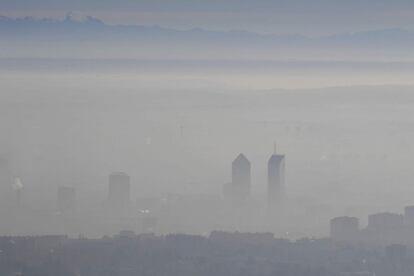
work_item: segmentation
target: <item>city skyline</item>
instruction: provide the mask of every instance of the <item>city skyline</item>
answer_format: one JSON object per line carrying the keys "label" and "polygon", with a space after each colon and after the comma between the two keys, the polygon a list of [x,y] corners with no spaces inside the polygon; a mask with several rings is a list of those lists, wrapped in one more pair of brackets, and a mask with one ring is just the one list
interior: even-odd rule
{"label": "city skyline", "polygon": [[414,272],[414,78],[414,0],[96,0],[0,0],[0,276],[45,276],[229,276],[412,276]]}

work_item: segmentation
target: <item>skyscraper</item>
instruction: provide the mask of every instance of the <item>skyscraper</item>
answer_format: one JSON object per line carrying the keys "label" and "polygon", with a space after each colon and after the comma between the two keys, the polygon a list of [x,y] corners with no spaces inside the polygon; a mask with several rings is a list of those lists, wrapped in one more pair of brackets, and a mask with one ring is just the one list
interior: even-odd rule
{"label": "skyscraper", "polygon": [[372,214],[368,216],[368,224],[367,229],[380,232],[387,231],[398,228],[402,227],[404,223],[404,218],[402,215],[398,214],[385,212],[386,213],[380,213]]}
{"label": "skyscraper", "polygon": [[404,219],[405,223],[410,225],[414,225],[414,206],[407,206],[406,208],[405,206]]}
{"label": "skyscraper", "polygon": [[250,197],[251,183],[251,165],[249,161],[243,154],[239,154],[237,158],[232,162],[232,196],[233,200],[243,202],[247,201]]}
{"label": "skyscraper", "polygon": [[354,217],[348,217],[344,216],[346,217],[338,217],[331,219],[330,224],[330,234],[331,238],[335,240],[346,241],[355,239],[357,237],[359,230],[359,219]]}
{"label": "skyscraper", "polygon": [[273,206],[276,204],[280,203],[283,199],[285,191],[285,155],[280,155],[275,152],[270,158],[268,162],[268,202],[269,206]]}
{"label": "skyscraper", "polygon": [[116,208],[120,208],[124,207],[129,204],[130,198],[130,177],[126,173],[122,172],[115,172],[109,175],[109,184],[108,201],[111,207]]}

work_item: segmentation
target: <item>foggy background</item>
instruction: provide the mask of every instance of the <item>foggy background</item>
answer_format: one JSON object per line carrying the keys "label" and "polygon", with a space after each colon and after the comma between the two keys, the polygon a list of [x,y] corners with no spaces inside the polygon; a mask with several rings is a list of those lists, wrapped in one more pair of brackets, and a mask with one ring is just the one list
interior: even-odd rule
{"label": "foggy background", "polygon": [[[329,218],[342,215],[357,216],[364,220],[369,213],[381,211],[401,211],[404,206],[413,204],[412,170],[413,158],[411,141],[414,137],[413,53],[414,35],[412,14],[414,6],[410,1],[351,1],[311,1],[245,1],[234,10],[232,4],[176,1],[163,5],[147,1],[125,1],[124,9],[116,9],[116,2],[106,1],[97,9],[98,1],[62,1],[58,4],[40,1],[5,1],[1,3],[0,37],[0,140],[1,200],[0,217],[6,221],[13,221],[13,177],[19,177],[24,185],[21,201],[23,207],[37,214],[52,213],[56,205],[56,189],[62,185],[76,188],[78,209],[96,209],[107,197],[108,175],[114,171],[124,171],[131,176],[131,199],[172,194],[221,196],[223,184],[231,180],[231,162],[242,151],[252,163],[252,193],[256,201],[266,201],[266,164],[276,141],[277,151],[286,155],[286,186],[291,221],[298,233],[320,236],[327,235]],[[33,221],[0,224],[0,234],[43,234],[59,230],[33,215]],[[106,234],[104,229],[88,229],[87,234]]]}

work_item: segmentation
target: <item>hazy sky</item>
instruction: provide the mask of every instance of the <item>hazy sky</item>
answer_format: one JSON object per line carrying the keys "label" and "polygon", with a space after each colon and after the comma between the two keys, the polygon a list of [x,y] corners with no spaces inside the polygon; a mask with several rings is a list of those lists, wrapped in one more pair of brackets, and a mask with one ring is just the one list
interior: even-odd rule
{"label": "hazy sky", "polygon": [[157,24],[170,27],[184,29],[198,27],[221,30],[232,29],[240,29],[268,33],[297,33],[313,35],[341,32],[352,32],[356,31],[399,27],[400,28],[414,29],[414,1],[408,0],[347,0],[271,0],[213,0],[207,1],[195,0],[56,0],[1,0],[0,5],[1,14],[19,16],[25,15],[40,16],[61,17],[70,10],[90,15],[97,16],[110,23],[133,24]]}

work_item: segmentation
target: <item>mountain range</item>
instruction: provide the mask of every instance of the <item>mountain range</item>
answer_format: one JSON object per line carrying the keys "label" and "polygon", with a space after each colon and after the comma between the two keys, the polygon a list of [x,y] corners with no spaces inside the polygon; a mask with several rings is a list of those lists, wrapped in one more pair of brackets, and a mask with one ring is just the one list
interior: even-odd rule
{"label": "mountain range", "polygon": [[352,33],[346,33],[317,37],[310,37],[299,35],[260,34],[252,32],[234,30],[230,31],[214,31],[197,28],[186,30],[178,30],[157,26],[131,25],[109,25],[96,18],[88,16],[80,19],[68,15],[63,20],[47,19],[38,19],[30,17],[18,18],[12,18],[0,15],[0,35],[4,38],[13,39],[61,39],[80,40],[141,41],[165,41],[187,43],[233,44],[237,45],[246,43],[258,46],[288,46],[311,47],[315,46],[342,47],[396,47],[406,48],[414,46],[414,31],[395,28],[391,29],[376,30]]}

